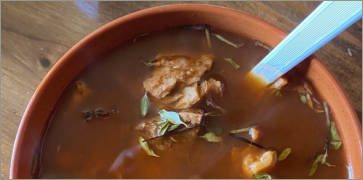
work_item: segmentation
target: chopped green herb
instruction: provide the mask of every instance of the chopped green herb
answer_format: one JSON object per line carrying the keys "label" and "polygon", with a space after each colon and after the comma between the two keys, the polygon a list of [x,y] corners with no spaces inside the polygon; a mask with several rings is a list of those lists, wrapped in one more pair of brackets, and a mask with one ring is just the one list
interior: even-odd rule
{"label": "chopped green herb", "polygon": [[328,156],[327,150],[325,150],[325,152],[322,157],[321,162],[321,164],[325,165],[329,167],[336,166],[334,165],[333,165],[327,162],[326,159]]}
{"label": "chopped green herb", "polygon": [[149,99],[147,95],[147,93],[145,93],[141,100],[141,114],[144,118],[145,117],[148,111],[148,110],[150,103]]}
{"label": "chopped green herb", "polygon": [[187,128],[187,126],[180,118],[178,113],[170,111],[167,111],[163,109],[163,110],[160,111],[159,114],[162,121],[166,121],[171,123],[175,125],[176,124],[182,124],[186,126]]}
{"label": "chopped green herb", "polygon": [[265,173],[261,173],[257,174],[254,174],[253,177],[257,179],[272,179],[272,178],[269,174]]}
{"label": "chopped green herb", "polygon": [[336,127],[335,122],[331,122],[330,125],[330,132],[331,138],[330,145],[333,149],[337,150],[341,147],[342,143],[340,136]]}
{"label": "chopped green herb", "polygon": [[167,122],[165,121],[157,121],[153,123],[156,125],[161,125]]}
{"label": "chopped green herb", "polygon": [[218,34],[214,33],[213,34],[214,36],[221,41],[233,47],[238,48],[243,46],[244,44],[243,43],[238,45],[228,40],[222,36]]}
{"label": "chopped green herb", "polygon": [[179,124],[173,124],[175,125],[171,125],[168,129],[168,133],[170,131],[172,131],[179,127],[181,125]]}
{"label": "chopped green herb", "polygon": [[232,134],[237,134],[247,132],[249,132],[250,129],[254,127],[254,126],[251,127],[238,129],[232,130],[229,132]]}
{"label": "chopped green herb", "polygon": [[322,154],[321,160],[321,164],[325,164],[326,163],[326,159],[328,155],[327,153],[327,149],[324,154]]}
{"label": "chopped green herb", "polygon": [[169,132],[174,130],[180,126],[180,124],[171,124],[170,122],[166,121],[161,121],[165,123],[161,124],[161,127],[158,132],[158,136],[162,136],[165,135],[166,132]]}
{"label": "chopped green herb", "polygon": [[300,99],[302,103],[303,101],[304,105],[306,103],[306,99],[305,95],[300,95]]}
{"label": "chopped green herb", "polygon": [[216,136],[213,132],[209,132],[207,133],[202,136],[200,136],[209,142],[221,142],[222,140],[222,138],[218,136]]}
{"label": "chopped green herb", "polygon": [[314,161],[310,170],[308,176],[310,176],[314,175],[318,167],[319,163],[321,160],[321,156],[319,155]]}
{"label": "chopped green herb", "polygon": [[278,161],[282,161],[286,159],[289,155],[290,154],[292,149],[290,148],[285,148],[281,153],[278,158]]}
{"label": "chopped green herb", "polygon": [[159,155],[155,154],[153,150],[149,148],[148,144],[144,139],[143,137],[139,137],[138,140],[139,143],[142,149],[145,151],[147,155],[155,157],[160,157]]}
{"label": "chopped green herb", "polygon": [[163,136],[167,131],[170,126],[170,123],[169,122],[165,122],[165,123],[161,125],[161,127],[158,132],[158,136]]}
{"label": "chopped green herb", "polygon": [[205,34],[208,47],[208,48],[212,48],[211,42],[209,29],[207,28],[205,28]]}
{"label": "chopped green herb", "polygon": [[224,58],[224,60],[231,64],[233,67],[233,68],[237,70],[238,68],[239,70],[240,65],[237,64],[233,59],[229,58]]}
{"label": "chopped green herb", "polygon": [[327,162],[326,159],[328,155],[327,153],[327,149],[324,154],[319,154],[314,161],[308,175],[310,176],[314,175],[319,165],[319,163],[323,165],[325,165],[329,167],[336,166],[334,165],[333,165]]}
{"label": "chopped green herb", "polygon": [[326,123],[327,127],[331,128],[330,127],[330,122],[331,124],[329,113],[329,109],[328,105],[326,101],[323,101],[324,110],[326,118]]}

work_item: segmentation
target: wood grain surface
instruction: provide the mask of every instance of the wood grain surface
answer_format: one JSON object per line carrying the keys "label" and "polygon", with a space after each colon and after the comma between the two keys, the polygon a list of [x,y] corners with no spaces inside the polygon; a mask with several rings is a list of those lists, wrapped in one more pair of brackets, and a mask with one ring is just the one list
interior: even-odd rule
{"label": "wood grain surface", "polygon": [[[123,15],[145,8],[166,4],[179,3],[176,2],[61,2],[1,2],[1,50],[2,54],[1,73],[1,170],[2,178],[8,178],[11,154],[16,133],[21,117],[31,97],[41,80],[62,55],[76,43],[88,34],[104,24]],[[362,25],[361,21],[356,23],[316,53],[323,62],[334,74],[343,87],[358,115],[361,119],[362,100]],[[244,11],[252,15],[262,18],[288,32],[292,30],[303,18],[317,6],[320,2],[206,2],[208,3],[232,8]]]}

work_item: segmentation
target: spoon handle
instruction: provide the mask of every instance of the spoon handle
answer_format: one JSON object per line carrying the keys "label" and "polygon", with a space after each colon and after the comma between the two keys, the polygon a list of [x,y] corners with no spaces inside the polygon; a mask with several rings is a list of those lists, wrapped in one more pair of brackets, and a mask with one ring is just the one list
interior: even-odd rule
{"label": "spoon handle", "polygon": [[266,56],[251,70],[252,75],[256,76],[267,84],[269,84],[294,67],[303,60],[317,50],[352,24],[362,17],[362,1],[324,1],[306,18]]}

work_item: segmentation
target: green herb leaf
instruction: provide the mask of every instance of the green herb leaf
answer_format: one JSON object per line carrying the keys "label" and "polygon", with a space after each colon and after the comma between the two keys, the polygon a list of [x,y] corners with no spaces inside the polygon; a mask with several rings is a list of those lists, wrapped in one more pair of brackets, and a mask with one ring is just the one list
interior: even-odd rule
{"label": "green herb leaf", "polygon": [[329,109],[328,105],[326,101],[323,101],[323,105],[326,118],[326,123],[327,127],[330,127],[330,122],[331,124],[329,113]]}
{"label": "green herb leaf", "polygon": [[324,154],[322,154],[321,160],[321,164],[325,164],[326,163],[326,159],[328,155],[327,153],[327,149]]}
{"label": "green herb leaf", "polygon": [[187,126],[180,118],[178,113],[170,111],[167,111],[164,109],[159,112],[159,113],[161,120],[169,122],[175,125],[178,124],[180,125],[181,124],[185,125],[187,128]]}
{"label": "green herb leaf", "polygon": [[243,46],[244,44],[243,43],[238,45],[228,40],[222,36],[218,34],[214,33],[213,34],[214,36],[221,41],[233,47],[238,48]]}
{"label": "green herb leaf", "polygon": [[222,140],[222,138],[218,136],[216,136],[213,132],[209,132],[207,133],[202,136],[200,136],[209,142],[221,142]]}
{"label": "green herb leaf", "polygon": [[146,93],[145,93],[141,100],[141,107],[140,105],[141,109],[141,114],[144,118],[145,117],[148,111],[148,110],[150,103],[149,99]]}
{"label": "green herb leaf", "polygon": [[321,157],[320,154],[315,161],[314,161],[310,170],[308,176],[310,176],[314,175],[318,167],[319,163],[321,160],[320,161]]}
{"label": "green herb leaf", "polygon": [[254,127],[254,126],[251,127],[238,129],[232,130],[229,132],[232,134],[237,134],[247,132],[249,132],[250,129]]}
{"label": "green herb leaf", "polygon": [[323,165],[325,165],[329,167],[336,166],[331,164],[326,161],[327,157],[328,157],[327,150],[326,150],[324,154],[319,154],[314,161],[308,175],[310,176],[314,175],[318,167],[319,163]]}
{"label": "green herb leaf", "polygon": [[139,143],[142,149],[145,151],[147,155],[155,157],[160,157],[159,155],[155,154],[153,150],[149,148],[148,144],[144,139],[143,137],[139,137],[138,140]]}
{"label": "green herb leaf", "polygon": [[157,121],[153,123],[156,125],[161,125],[168,122],[165,121]]}
{"label": "green herb leaf", "polygon": [[340,136],[336,127],[335,122],[331,122],[330,125],[330,130],[331,138],[330,145],[333,149],[337,150],[341,147],[342,143]]}
{"label": "green herb leaf", "polygon": [[212,48],[211,42],[209,29],[207,28],[205,28],[205,33],[207,44],[209,48]]}
{"label": "green herb leaf", "polygon": [[278,158],[278,161],[282,161],[286,159],[289,155],[290,154],[292,149],[290,148],[285,148],[281,153]]}
{"label": "green herb leaf", "polygon": [[179,127],[181,125],[179,124],[176,124],[172,125],[168,128],[168,132],[172,131]]}
{"label": "green herb leaf", "polygon": [[325,165],[329,167],[332,167],[336,165],[333,165],[327,162],[326,160],[328,156],[327,150],[326,150],[322,157],[321,162],[321,164]]}
{"label": "green herb leaf", "polygon": [[257,174],[254,174],[253,177],[257,179],[272,179],[272,178],[269,174],[265,173],[261,173]]}
{"label": "green herb leaf", "polygon": [[161,127],[158,132],[158,136],[163,136],[167,131],[170,126],[170,123],[169,122],[165,122],[165,123],[161,125]]}
{"label": "green herb leaf", "polygon": [[233,59],[229,58],[224,58],[224,60],[231,64],[235,70],[239,69],[240,67],[241,66],[237,64]]}
{"label": "green herb leaf", "polygon": [[306,103],[306,99],[305,95],[300,95],[300,99],[302,103],[303,101],[304,105]]}

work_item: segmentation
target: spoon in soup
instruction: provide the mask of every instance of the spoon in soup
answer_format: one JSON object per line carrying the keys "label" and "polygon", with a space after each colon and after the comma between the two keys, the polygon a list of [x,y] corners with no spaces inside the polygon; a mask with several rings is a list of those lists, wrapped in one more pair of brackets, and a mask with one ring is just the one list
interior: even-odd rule
{"label": "spoon in soup", "polygon": [[324,1],[307,17],[286,37],[249,72],[246,79],[259,79],[259,85],[265,86],[269,85],[298,64],[332,39],[344,30],[362,17],[362,1]]}

